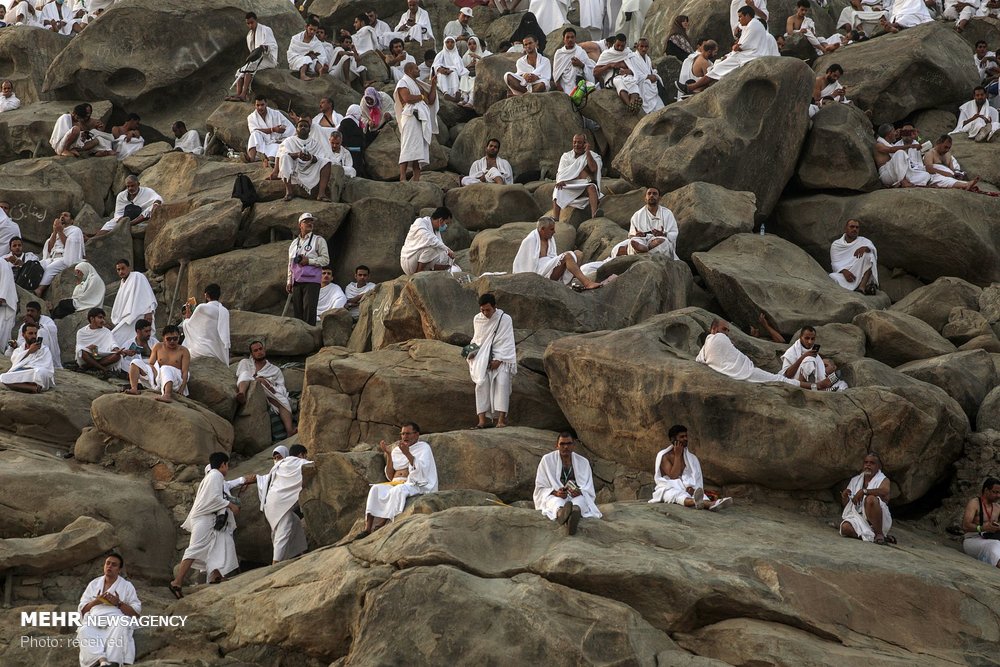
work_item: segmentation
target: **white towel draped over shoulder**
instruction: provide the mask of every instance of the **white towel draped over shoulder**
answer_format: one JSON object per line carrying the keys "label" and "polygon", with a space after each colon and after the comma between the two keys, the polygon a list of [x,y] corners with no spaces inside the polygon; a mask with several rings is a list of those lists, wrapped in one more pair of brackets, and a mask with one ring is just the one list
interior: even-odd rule
{"label": "white towel draped over shoulder", "polygon": [[[546,278],[550,277],[553,271],[562,259],[563,255],[558,253],[556,246],[556,240],[554,236],[549,239],[545,256],[540,257],[542,240],[537,229],[527,235],[521,244],[513,262],[512,273],[536,273]],[[567,270],[561,280],[567,284],[574,278]]]}
{"label": "white towel draped over shoulder", "polygon": [[182,326],[185,336],[184,344],[188,349],[192,359],[200,357],[214,357],[228,365],[229,361],[230,341],[230,322],[229,311],[217,301],[208,301],[197,306],[190,317],[182,322]]}
{"label": "white towel draped over shoulder", "polygon": [[114,302],[111,315],[111,320],[114,325],[113,334],[119,347],[126,347],[135,337],[134,324],[146,313],[155,314],[157,306],[157,300],[148,279],[142,274],[136,271],[131,271],[121,285]]}
{"label": "white towel draped over shoulder", "polygon": [[684,466],[681,475],[678,479],[671,479],[663,474],[661,467],[664,456],[675,448],[673,444],[658,453],[655,460],[654,479],[655,488],[650,503],[667,502],[678,502],[683,503],[683,498],[688,497],[687,487],[695,489],[704,487],[702,471],[698,458],[685,446],[684,453]]}
{"label": "white towel draped over shoulder", "polygon": [[[859,267],[863,265],[869,267],[872,272],[872,279],[877,285],[879,282],[877,268],[877,250],[873,242],[863,236],[859,236],[852,242],[848,242],[845,235],[832,242],[830,251],[831,257],[831,278],[843,287],[849,289],[855,289],[860,282],[862,275]],[[855,280],[852,284],[839,272],[848,268],[855,276]],[[856,250],[863,247],[870,247],[872,252],[866,254],[859,258],[854,256]]]}
{"label": "white towel draped over shoulder", "polygon": [[[545,507],[551,504],[549,500],[553,492],[561,489],[564,485],[561,480],[563,466],[559,451],[552,451],[541,458],[537,469],[533,499],[536,510],[543,511],[549,519],[554,519],[557,508]],[[596,496],[591,467],[586,458],[574,452],[570,458],[575,481],[581,492],[580,501],[582,518],[600,518],[604,516],[595,504]],[[568,499],[559,499],[559,505],[564,504]]]}
{"label": "white towel draped over shoulder", "polygon": [[512,375],[516,374],[517,362],[515,342],[511,317],[501,309],[496,309],[492,317],[488,318],[480,312],[474,318],[474,334],[471,342],[481,345],[473,359],[469,360],[471,380],[476,383],[486,381],[489,371],[490,360],[500,361]]}
{"label": "white towel draped over shoulder", "polygon": [[[864,513],[864,501],[857,506],[853,501],[854,495],[863,488],[868,489],[878,489],[886,478],[883,472],[879,471],[871,478],[868,484],[864,486],[864,474],[862,473],[852,478],[848,486],[851,497],[842,513],[842,521],[850,524],[858,536],[864,541],[873,542],[875,538],[875,533]],[[891,528],[892,518],[887,504],[879,496],[878,500],[881,505],[882,513],[882,535],[888,534]]]}

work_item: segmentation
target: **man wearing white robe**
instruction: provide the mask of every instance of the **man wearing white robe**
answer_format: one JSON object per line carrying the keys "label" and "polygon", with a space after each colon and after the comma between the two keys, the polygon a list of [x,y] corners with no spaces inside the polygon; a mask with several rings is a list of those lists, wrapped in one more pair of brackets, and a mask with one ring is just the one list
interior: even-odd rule
{"label": "man wearing white robe", "polygon": [[618,34],[615,38],[613,45],[601,53],[594,70],[595,77],[602,82],[605,88],[614,88],[629,111],[635,112],[641,108],[642,103],[639,91],[639,82],[631,68],[632,52],[626,45],[624,35]]}
{"label": "man wearing white robe", "polygon": [[277,67],[278,51],[277,41],[271,28],[259,23],[255,12],[246,12],[245,19],[248,30],[246,41],[249,54],[253,54],[257,49],[261,49],[260,57],[244,64],[236,74],[235,95],[227,97],[227,101],[247,101],[253,77],[259,71]]}
{"label": "man wearing white robe", "polygon": [[430,445],[420,439],[420,428],[415,422],[409,421],[401,425],[400,440],[390,446],[382,439],[379,444],[379,450],[383,453],[385,460],[384,472],[387,482],[372,485],[367,498],[365,526],[355,539],[365,537],[395,518],[405,507],[407,499],[412,496],[438,492],[438,478],[436,465]]}
{"label": "man wearing white robe", "polygon": [[0,261],[0,338],[5,344],[10,338],[14,328],[18,309],[18,295],[12,265],[5,261]]}
{"label": "man wearing white robe", "polygon": [[476,388],[476,407],[478,418],[477,429],[487,428],[494,425],[499,428],[506,428],[513,377],[517,371],[517,360],[513,327],[510,315],[497,308],[494,294],[486,293],[479,297],[480,312],[473,319],[474,331],[471,343],[480,346],[467,357],[471,376]]}
{"label": "man wearing white robe", "polygon": [[331,166],[340,166],[343,170],[345,178],[351,178],[356,177],[357,173],[353,165],[353,158],[349,150],[342,146],[343,136],[339,131],[332,131],[329,136],[329,149],[327,153],[327,157],[330,161]]}
{"label": "man wearing white robe", "polygon": [[400,171],[400,182],[405,182],[408,168],[412,170],[412,181],[420,181],[421,168],[430,163],[430,147],[436,127],[436,110],[437,94],[436,74],[431,74],[429,90],[425,91],[418,80],[420,68],[414,63],[407,63],[404,67],[404,76],[396,85],[393,96],[395,116],[400,132],[400,154],[398,159]]}
{"label": "man wearing white robe", "polygon": [[841,237],[833,241],[830,250],[832,273],[828,274],[842,288],[874,295],[878,286],[877,251],[873,242],[860,235],[860,221],[850,218],[845,225],[845,232]]}
{"label": "man wearing white robe", "polygon": [[64,0],[52,0],[51,2],[47,2],[41,10],[40,17],[41,22],[44,27],[58,34],[70,36],[73,32],[74,21],[70,8],[66,6]]}
{"label": "man wearing white robe", "polygon": [[752,12],[751,19],[758,19],[764,29],[767,29],[766,25],[769,19],[769,13],[767,7],[767,0],[732,0],[729,13],[731,29],[734,37],[739,37],[744,28],[744,24],[739,20],[739,11],[745,6]]}
{"label": "man wearing white robe", "polygon": [[105,665],[134,664],[135,650],[132,625],[114,623],[107,620],[111,617],[127,618],[140,616],[142,606],[133,584],[120,575],[125,561],[119,553],[111,553],[104,559],[103,574],[89,582],[80,599],[77,610],[82,616],[81,624],[77,630],[76,640],[80,649],[79,660],[81,667],[91,667],[96,664]]}
{"label": "man wearing white robe", "polygon": [[934,20],[927,3],[934,4],[933,0],[895,0],[891,7],[891,16],[888,20],[888,24],[897,29],[896,30],[915,27],[924,23],[932,22]]}
{"label": "man wearing white robe", "polygon": [[288,437],[298,433],[292,421],[291,400],[286,387],[283,372],[267,359],[266,349],[262,342],[255,341],[250,344],[250,358],[241,360],[237,366],[237,403],[245,404],[247,395],[255,381],[263,391],[270,411],[279,415]]}
{"label": "man wearing white robe", "polygon": [[[60,347],[58,337],[58,330],[55,321],[50,317],[41,313],[41,304],[36,301],[31,301],[26,304],[24,323],[35,324],[38,330],[38,335],[44,339],[44,345],[49,351],[51,355],[54,369],[62,368]],[[22,331],[23,327],[19,327],[16,342],[16,346],[24,346],[25,340]]]}
{"label": "man wearing white robe", "polygon": [[347,298],[340,286],[333,282],[333,271],[332,267],[328,266],[323,268],[317,305],[317,319],[321,318],[323,314],[331,310],[345,307]]}
{"label": "man wearing white robe", "polygon": [[474,162],[470,168],[469,175],[462,178],[461,183],[464,186],[482,183],[513,184],[513,172],[510,163],[499,156],[500,144],[499,139],[490,138],[485,148],[485,156]]}
{"label": "man wearing white robe", "polygon": [[77,330],[75,348],[75,358],[80,368],[104,371],[115,368],[121,360],[120,346],[116,342],[110,330],[105,325],[106,312],[102,309],[95,306],[87,312],[88,324]]}
{"label": "man wearing white robe", "polygon": [[537,51],[537,42],[531,35],[523,37],[522,44],[525,54],[516,61],[516,71],[504,73],[504,79],[512,96],[518,96],[529,93],[545,92],[549,89],[552,78],[552,68],[550,60]]}
{"label": "man wearing white robe", "polygon": [[186,303],[183,309],[184,319],[182,323],[185,338],[184,343],[190,352],[192,359],[203,357],[214,357],[228,365],[230,354],[230,319],[229,312],[219,301],[222,289],[214,283],[205,287],[204,302],[193,309]]}
{"label": "man wearing white robe", "polygon": [[315,465],[313,462],[305,459],[306,447],[296,444],[286,451],[283,445],[276,447],[273,453],[274,464],[269,473],[256,476],[260,509],[264,514],[271,528],[272,546],[272,564],[293,558],[305,552],[308,546],[301,520],[296,512],[299,497],[303,484],[303,467]]}
{"label": "man wearing white robe", "polygon": [[574,535],[581,518],[602,518],[602,514],[595,504],[596,496],[591,467],[587,459],[575,452],[576,440],[572,434],[565,432],[559,434],[554,451],[542,456],[537,469],[533,497],[535,508],[547,518],[566,528],[567,535]]}
{"label": "man wearing white robe", "polygon": [[832,383],[827,379],[813,383],[805,383],[757,368],[749,358],[735,347],[729,337],[729,324],[725,320],[717,319],[711,323],[710,333],[706,337],[704,344],[696,357],[696,361],[706,365],[713,370],[736,380],[758,383],[776,382],[794,385],[805,389],[820,390],[828,389]]}
{"label": "man wearing white robe", "polygon": [[434,39],[433,31],[429,14],[426,9],[419,7],[418,0],[407,0],[407,11],[403,13],[398,22],[395,31],[403,36],[404,41],[411,41],[422,42]]}
{"label": "man wearing white robe", "polygon": [[6,248],[10,249],[11,240],[15,238],[21,238],[20,226],[9,217],[8,212],[10,208],[10,204],[5,201],[0,201],[0,248]]}
{"label": "man wearing white robe", "polygon": [[567,24],[567,12],[569,8],[569,3],[562,0],[530,0],[528,11],[534,15],[539,26],[544,34],[548,35],[559,28]]}
{"label": "man wearing white robe", "polygon": [[[122,349],[122,358],[119,369],[129,375],[131,388],[135,390],[128,393],[138,393],[139,384],[152,390],[156,385],[156,375],[152,370],[149,364],[153,346],[158,342],[153,334],[152,324],[149,320],[139,319],[133,327],[134,336]],[[134,384],[131,382],[134,374],[138,375]],[[137,366],[137,371],[130,370],[133,365]]]}
{"label": "man wearing white robe", "polygon": [[392,40],[397,38],[402,39],[402,36],[394,32],[386,22],[378,18],[377,12],[373,9],[368,9],[365,13],[368,23],[375,31],[378,41],[378,48],[383,49],[388,48]]}
{"label": "man wearing white robe", "polygon": [[330,43],[329,60],[330,64],[329,74],[338,80],[350,84],[367,70],[359,64],[360,55],[357,49],[353,44],[352,36],[346,35],[342,39],[339,45]]}
{"label": "man wearing white robe", "polygon": [[359,14],[354,21],[354,27],[355,31],[352,36],[352,43],[359,56],[378,50],[379,46],[378,34],[376,33],[375,28],[369,25],[367,16],[364,14]]}
{"label": "man wearing white robe", "polygon": [[193,505],[181,527],[192,535],[177,570],[177,574],[168,586],[176,598],[183,597],[182,588],[187,574],[192,567],[199,571],[206,571],[209,581],[221,580],[226,574],[222,570],[233,564],[225,555],[231,553],[235,557],[235,546],[230,547],[233,537],[229,530],[215,530],[217,515],[227,511],[226,525],[239,513],[239,506],[227,495],[227,491],[250,480],[251,475],[237,480],[228,489],[225,477],[229,470],[229,456],[222,452],[215,452],[209,456],[209,466],[203,479],[199,485]]}
{"label": "man wearing white robe", "polygon": [[881,124],[878,129],[878,138],[874,147],[874,156],[881,183],[888,187],[920,187],[929,185],[930,177],[923,165],[920,148],[914,139],[916,132],[911,124],[905,124],[898,130],[890,124]]}
{"label": "man wearing white robe", "polygon": [[454,252],[446,245],[441,236],[452,216],[449,209],[443,206],[435,209],[429,217],[419,217],[411,225],[400,252],[400,265],[405,275],[412,275],[421,271],[444,270],[451,270],[454,256]]}
{"label": "man wearing white robe", "polygon": [[646,15],[652,4],[652,0],[624,0],[616,17],[614,29],[615,34],[622,33],[626,35],[626,43],[636,44],[643,34],[643,28]]}
{"label": "man wearing white robe", "polygon": [[658,86],[663,86],[663,81],[648,55],[649,45],[648,39],[640,38],[636,43],[636,48],[629,62],[629,66],[637,82],[642,105],[643,112],[648,114],[665,106],[660,96]]}
{"label": "man wearing white robe", "polygon": [[570,94],[576,87],[579,80],[583,79],[593,83],[595,79],[593,70],[596,63],[591,59],[585,50],[576,43],[576,32],[574,28],[568,27],[563,30],[563,46],[555,51],[552,60],[552,69],[553,89]]}
{"label": "man wearing white robe", "polygon": [[369,282],[370,270],[368,266],[360,265],[355,268],[355,281],[348,284],[344,290],[347,301],[345,305],[355,322],[360,317],[359,305],[366,295],[377,287],[377,283]]}
{"label": "man wearing white robe", "polygon": [[[149,220],[157,208],[162,205],[162,197],[152,189],[141,185],[137,176],[131,174],[126,178],[125,189],[116,196],[114,215],[101,228],[94,236],[100,236],[114,231],[119,223],[129,222],[134,225]],[[139,211],[133,215],[126,215],[126,207],[130,205],[138,207]]]}
{"label": "man wearing white robe", "polygon": [[703,476],[700,461],[690,450],[688,428],[682,425],[674,425],[669,430],[667,436],[671,444],[657,453],[654,468],[654,490],[650,503],[674,503],[686,507],[716,511],[732,504],[732,498],[720,498],[714,502],[705,498]]}
{"label": "man wearing white robe", "polygon": [[661,254],[671,259],[677,260],[676,243],[679,231],[676,220],[671,210],[659,204],[660,194],[656,187],[646,188],[645,197],[646,205],[632,215],[628,239],[618,244],[612,252],[612,256],[632,255],[646,253]]}
{"label": "man wearing white robe", "polygon": [[557,170],[555,187],[553,191],[553,216],[558,220],[562,209],[568,206],[583,210],[589,203],[591,218],[598,217],[598,202],[604,196],[601,192],[601,172],[603,165],[600,155],[590,149],[590,145],[582,133],[573,136],[573,148],[562,155]]}
{"label": "man wearing white robe", "polygon": [[444,42],[444,48],[436,55],[432,66],[437,78],[438,90],[450,101],[457,103],[460,99],[459,85],[461,77],[468,73],[457,47],[456,39],[451,36],[446,36]]}
{"label": "man wearing white robe", "polygon": [[256,160],[259,152],[273,160],[276,156],[282,141],[294,134],[294,125],[280,112],[275,109],[268,107],[266,97],[258,94],[255,100],[255,111],[248,115],[247,120],[249,135],[247,150],[250,161]]}
{"label": "man wearing white robe", "polygon": [[126,348],[134,337],[134,325],[140,318],[152,322],[155,329],[154,318],[157,302],[151,286],[145,275],[132,270],[128,261],[122,257],[115,265],[116,271],[121,281],[112,309],[111,320],[114,327],[112,333],[119,347]]}
{"label": "man wearing white robe", "polygon": [[733,47],[733,51],[725,57],[717,61],[710,67],[705,76],[687,87],[690,92],[696,92],[715,83],[724,76],[744,65],[760,57],[769,56],[780,56],[775,39],[769,34],[763,24],[753,18],[753,10],[745,6],[739,9],[739,19],[742,29],[738,43]]}
{"label": "man wearing white robe", "polygon": [[84,236],[82,231],[75,223],[69,212],[64,211],[53,222],[51,236],[43,243],[41,264],[44,270],[44,274],[35,292],[36,296],[43,297],[54,278],[67,268],[74,267],[85,258]]}
{"label": "man wearing white robe", "polygon": [[556,221],[553,217],[545,216],[538,221],[535,229],[523,239],[515,256],[512,269],[512,273],[536,273],[547,279],[556,280],[569,285],[575,277],[585,289],[594,289],[600,287],[602,283],[597,283],[586,276],[580,267],[581,251],[558,252],[556,247],[555,232]]}
{"label": "man wearing white robe", "polygon": [[26,322],[20,329],[20,336],[23,340],[10,356],[11,362],[10,370],[0,375],[0,383],[12,390],[30,393],[39,393],[55,386],[54,377],[54,363],[50,350],[44,343],[38,341],[38,325]]}
{"label": "man wearing white robe", "polygon": [[839,80],[843,74],[843,68],[838,64],[830,64],[825,73],[816,77],[813,88],[813,98],[808,111],[810,118],[814,117],[821,107],[829,103],[838,103],[851,104],[851,101],[846,98],[846,92]]}
{"label": "man wearing white robe", "polygon": [[965,132],[969,138],[981,143],[982,142],[990,142],[1000,127],[1000,115],[997,110],[988,103],[986,89],[982,86],[976,86],[974,90],[974,99],[959,106],[959,118],[956,126],[950,134]]}
{"label": "man wearing white robe", "polygon": [[325,51],[316,35],[318,22],[314,20],[307,23],[303,31],[291,37],[286,55],[290,71],[298,72],[300,80],[308,81],[318,76],[329,73],[330,65]]}
{"label": "man wearing white robe", "polygon": [[0,86],[0,112],[8,111],[20,108],[21,102],[14,93],[12,81],[4,80]]}
{"label": "man wearing white robe", "polygon": [[851,479],[847,487],[841,492],[841,501],[844,507],[839,528],[840,536],[860,539],[866,542],[885,543],[892,524],[892,519],[887,503],[890,493],[890,481],[881,470],[881,458],[872,451],[864,457],[862,472]]}
{"label": "man wearing white robe", "polygon": [[294,186],[298,185],[304,188],[308,196],[316,188],[315,198],[320,201],[330,201],[327,191],[330,174],[330,161],[328,157],[329,150],[318,137],[310,135],[312,123],[308,118],[301,118],[296,125],[296,135],[285,139],[280,146],[277,157],[278,172],[284,184],[285,190],[284,202],[291,201],[294,197]]}
{"label": "man wearing white robe", "polygon": [[174,149],[187,153],[198,155],[203,155],[203,145],[197,130],[191,129],[189,131],[183,121],[176,121],[172,126],[172,131],[175,137]]}
{"label": "man wearing white robe", "polygon": [[845,391],[848,387],[846,382],[841,379],[836,367],[831,361],[823,359],[819,354],[819,347],[816,343],[817,333],[813,326],[804,326],[801,330],[799,338],[790,346],[782,356],[782,364],[781,373],[787,377],[804,382],[818,382],[829,377],[832,383],[830,391]]}

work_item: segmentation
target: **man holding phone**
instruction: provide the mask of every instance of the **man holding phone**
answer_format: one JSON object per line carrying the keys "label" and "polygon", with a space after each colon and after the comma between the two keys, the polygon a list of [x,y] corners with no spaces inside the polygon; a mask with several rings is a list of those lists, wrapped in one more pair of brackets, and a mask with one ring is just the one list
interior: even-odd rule
{"label": "man holding phone", "polygon": [[815,328],[807,325],[802,328],[799,337],[782,356],[782,367],[781,372],[785,377],[808,383],[818,383],[825,379],[829,379],[831,383],[829,391],[842,391],[848,388],[847,383],[840,379],[840,374],[835,364],[819,356],[820,346],[816,341],[817,333]]}
{"label": "man holding phone", "polygon": [[[52,356],[48,348],[43,345],[43,339],[38,336],[38,325],[31,323],[24,323],[20,329],[24,340],[24,345],[16,348],[11,357],[11,370],[0,375],[0,383],[14,391],[29,393],[39,393],[54,386],[54,372]],[[9,341],[8,346],[16,346],[15,341]]]}

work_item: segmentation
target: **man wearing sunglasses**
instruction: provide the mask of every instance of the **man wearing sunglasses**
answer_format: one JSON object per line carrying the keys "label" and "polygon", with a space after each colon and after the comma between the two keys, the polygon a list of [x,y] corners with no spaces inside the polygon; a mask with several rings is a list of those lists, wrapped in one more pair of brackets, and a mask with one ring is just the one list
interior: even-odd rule
{"label": "man wearing sunglasses", "polygon": [[138,396],[140,379],[162,392],[156,399],[168,403],[173,402],[173,394],[178,393],[184,396],[188,396],[188,388],[190,353],[180,342],[180,331],[177,326],[169,325],[163,328],[163,341],[154,345],[146,363],[133,359],[129,367],[130,388],[126,393]]}

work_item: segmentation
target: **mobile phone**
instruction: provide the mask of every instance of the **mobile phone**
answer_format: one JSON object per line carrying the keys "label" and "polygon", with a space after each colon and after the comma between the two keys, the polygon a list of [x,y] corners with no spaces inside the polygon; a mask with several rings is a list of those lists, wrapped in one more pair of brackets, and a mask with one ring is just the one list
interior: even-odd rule
{"label": "mobile phone", "polygon": [[44,342],[44,341],[43,337],[40,336],[36,338],[36,343],[40,345]]}
{"label": "mobile phone", "polygon": [[821,348],[822,347],[818,344],[817,344],[813,346],[813,350],[818,354]]}

